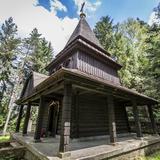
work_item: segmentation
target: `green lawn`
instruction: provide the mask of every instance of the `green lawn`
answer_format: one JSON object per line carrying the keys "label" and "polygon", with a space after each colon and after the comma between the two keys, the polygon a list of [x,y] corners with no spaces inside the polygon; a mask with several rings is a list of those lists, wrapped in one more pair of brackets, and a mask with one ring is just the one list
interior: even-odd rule
{"label": "green lawn", "polygon": [[10,137],[10,135],[5,135],[7,136],[0,136],[0,142],[4,142],[9,141]]}

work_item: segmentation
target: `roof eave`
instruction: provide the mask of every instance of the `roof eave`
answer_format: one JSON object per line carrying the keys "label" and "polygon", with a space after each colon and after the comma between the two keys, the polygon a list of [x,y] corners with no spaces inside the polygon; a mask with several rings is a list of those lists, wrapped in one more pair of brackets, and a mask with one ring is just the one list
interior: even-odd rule
{"label": "roof eave", "polygon": [[[95,52],[99,54],[108,60],[116,66],[118,70],[122,68],[122,65],[113,60],[112,58],[105,54],[109,52],[107,52],[103,50],[100,51],[99,48],[95,48],[92,43],[90,44],[87,42],[86,41],[83,37],[83,39],[81,37],[77,37],[73,42],[72,40],[72,43],[62,50],[56,57],[46,68],[46,70],[48,70],[61,59],[66,56],[67,56],[68,52],[72,50],[71,49],[80,47],[78,45],[78,43],[82,44],[86,47],[90,48],[91,49]],[[86,44],[82,42],[83,41],[87,43]],[[82,39],[82,41],[80,40]],[[93,49],[94,48],[96,49]]]}

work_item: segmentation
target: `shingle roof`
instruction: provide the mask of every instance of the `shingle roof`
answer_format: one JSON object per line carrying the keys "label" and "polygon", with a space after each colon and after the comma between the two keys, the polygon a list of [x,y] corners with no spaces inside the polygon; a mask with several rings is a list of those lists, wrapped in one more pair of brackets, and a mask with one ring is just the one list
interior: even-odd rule
{"label": "shingle roof", "polygon": [[30,75],[25,82],[24,86],[22,90],[21,95],[20,97],[23,98],[28,96],[32,93],[33,89],[46,79],[49,77],[49,76],[42,74],[32,71]]}
{"label": "shingle roof", "polygon": [[95,35],[91,29],[89,25],[85,19],[85,17],[81,17],[77,26],[69,39],[66,45],[67,46],[71,43],[78,37],[80,36],[86,39],[94,44],[99,47],[103,49],[103,48],[100,43],[98,39],[97,39]]}
{"label": "shingle roof", "polygon": [[90,81],[105,85],[106,86],[111,87],[111,88],[116,90],[123,95],[129,95],[135,97],[133,96],[139,97],[142,101],[142,99],[145,100],[145,101],[147,105],[147,101],[153,104],[157,104],[158,102],[158,101],[152,98],[145,95],[139,93],[133,90],[127,88],[123,86],[119,85],[116,84],[116,85],[106,80],[93,76],[83,72],[79,71],[76,69],[72,69],[62,68],[47,78],[46,76],[44,81],[43,81],[33,88],[32,93],[29,94],[29,95],[22,97],[18,100],[15,102],[18,104],[24,103],[25,102],[32,97],[33,97],[40,93],[39,92],[43,90],[44,91],[50,87],[55,83],[52,82],[57,81],[58,77],[62,76],[62,77],[67,74],[72,75],[76,77],[83,78]]}

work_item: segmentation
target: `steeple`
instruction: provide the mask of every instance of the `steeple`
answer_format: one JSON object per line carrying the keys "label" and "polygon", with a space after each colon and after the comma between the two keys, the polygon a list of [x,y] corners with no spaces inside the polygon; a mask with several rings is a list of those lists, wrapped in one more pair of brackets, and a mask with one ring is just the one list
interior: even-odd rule
{"label": "steeple", "polygon": [[84,2],[82,5],[81,11],[80,9],[81,14],[80,12],[80,18],[79,22],[71,36],[68,41],[66,45],[67,46],[72,43],[72,42],[78,38],[81,38],[88,41],[101,48],[103,48],[98,40],[91,29],[85,18],[86,18],[86,16],[84,12],[83,13],[83,8],[85,4]]}

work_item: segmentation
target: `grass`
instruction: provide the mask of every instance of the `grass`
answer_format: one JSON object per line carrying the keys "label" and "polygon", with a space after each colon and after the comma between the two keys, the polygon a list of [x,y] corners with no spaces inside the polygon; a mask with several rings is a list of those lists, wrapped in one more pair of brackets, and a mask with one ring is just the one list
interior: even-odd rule
{"label": "grass", "polygon": [[10,135],[5,135],[7,136],[0,136],[0,142],[5,142],[9,141],[10,137]]}
{"label": "grass", "polygon": [[160,151],[156,152],[150,155],[145,157],[142,157],[138,160],[160,160]]}

